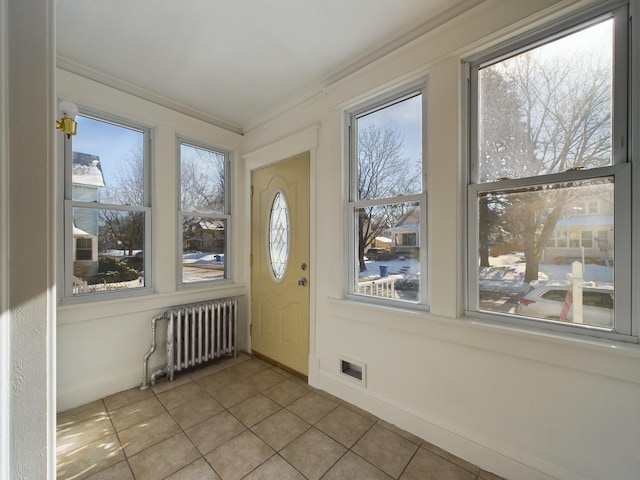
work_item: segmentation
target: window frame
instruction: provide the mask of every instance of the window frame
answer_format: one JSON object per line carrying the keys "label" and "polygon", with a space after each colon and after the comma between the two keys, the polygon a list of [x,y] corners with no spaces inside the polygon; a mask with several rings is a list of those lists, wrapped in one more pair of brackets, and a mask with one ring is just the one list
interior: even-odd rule
{"label": "window frame", "polygon": [[[629,54],[631,28],[630,23],[630,6],[628,1],[621,1],[590,9],[524,35],[465,61],[465,71],[467,82],[467,104],[468,108],[467,125],[468,144],[467,221],[466,315],[494,320],[504,324],[550,330],[636,343],[638,342],[638,325],[632,322],[632,306],[631,285],[633,277],[631,262],[623,260],[616,263],[614,272],[615,298],[615,323],[612,331],[575,324],[563,324],[511,314],[483,311],[478,309],[479,295],[477,268],[479,247],[478,230],[478,196],[482,193],[523,187],[610,177],[614,177],[614,233],[616,258],[631,259],[631,237],[633,228],[631,210],[633,200],[632,183],[638,179],[631,176],[632,154],[631,108],[629,100],[632,64]],[[607,18],[612,18],[614,23],[613,30],[612,127],[612,162],[610,166],[548,174],[536,176],[479,183],[478,160],[479,106],[478,77],[479,70],[597,23]],[[563,239],[568,243],[570,239],[568,233]],[[557,242],[561,238],[555,237],[550,238]]]}
{"label": "window frame", "polygon": [[[93,257],[93,241],[91,238],[81,237],[75,239],[74,254],[74,260],[91,260]],[[89,253],[88,258],[83,258],[79,258],[79,253],[82,252],[84,257],[84,255],[87,251]],[[88,240],[89,245],[88,249],[86,246],[81,246],[80,243],[84,244]]]}
{"label": "window frame", "polygon": [[[346,188],[347,200],[346,205],[347,253],[348,265],[346,298],[367,304],[428,311],[430,303],[429,293],[428,248],[428,195],[427,172],[428,164],[426,143],[427,133],[427,111],[428,77],[377,97],[344,112],[344,117],[346,148]],[[401,203],[417,203],[420,208],[420,221],[419,240],[415,243],[419,248],[420,280],[417,301],[406,301],[356,293],[356,284],[358,276],[357,266],[358,260],[357,256],[356,213],[358,208],[396,204]],[[358,199],[357,119],[364,116],[405,101],[421,94],[421,131],[422,147],[421,192],[414,194],[364,200]]]}
{"label": "window frame", "polygon": [[[230,248],[232,243],[231,230],[231,154],[228,150],[212,146],[203,142],[191,139],[184,136],[176,136],[176,180],[177,207],[176,238],[177,243],[176,258],[176,284],[178,289],[187,289],[220,284],[232,281],[230,274],[232,261]],[[195,211],[183,211],[181,198],[182,192],[182,145],[198,149],[210,151],[224,156],[224,181],[225,185],[224,198],[224,214],[212,214]],[[183,263],[182,259],[184,250],[183,219],[190,216],[205,217],[217,220],[223,220],[225,224],[224,267],[223,277],[214,279],[189,282],[184,282]]]}
{"label": "window frame", "polygon": [[[153,277],[151,255],[152,233],[151,180],[152,176],[151,167],[152,141],[151,128],[131,120],[83,106],[79,105],[79,115],[97,121],[140,132],[142,136],[143,158],[143,205],[129,205],[73,200],[73,183],[72,174],[73,152],[73,136],[63,135],[64,139],[61,143],[63,162],[63,171],[62,206],[63,224],[62,241],[63,247],[61,275],[63,288],[59,289],[62,293],[60,300],[63,303],[84,303],[145,295],[153,291]],[[75,208],[84,208],[96,210],[113,210],[127,212],[140,212],[144,214],[143,269],[145,273],[144,278],[144,286],[127,289],[73,294],[73,261],[75,253],[75,243],[73,239],[73,213]],[[96,257],[100,251],[95,251]]]}

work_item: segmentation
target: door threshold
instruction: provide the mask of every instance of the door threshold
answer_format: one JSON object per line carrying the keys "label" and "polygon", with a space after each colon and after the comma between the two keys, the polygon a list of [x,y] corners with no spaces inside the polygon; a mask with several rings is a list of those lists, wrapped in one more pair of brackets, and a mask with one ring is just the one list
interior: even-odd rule
{"label": "door threshold", "polygon": [[271,364],[287,372],[288,373],[301,379],[308,383],[308,376],[301,373],[267,356],[255,351],[252,351],[251,354],[257,358],[261,360]]}

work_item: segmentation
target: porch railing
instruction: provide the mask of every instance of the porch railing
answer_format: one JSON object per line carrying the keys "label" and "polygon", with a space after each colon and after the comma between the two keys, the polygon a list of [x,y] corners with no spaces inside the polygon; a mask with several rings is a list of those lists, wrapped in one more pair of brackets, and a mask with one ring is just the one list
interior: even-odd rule
{"label": "porch railing", "polygon": [[365,295],[375,296],[389,298],[395,298],[395,278],[381,278],[377,280],[358,283],[357,289],[357,293]]}

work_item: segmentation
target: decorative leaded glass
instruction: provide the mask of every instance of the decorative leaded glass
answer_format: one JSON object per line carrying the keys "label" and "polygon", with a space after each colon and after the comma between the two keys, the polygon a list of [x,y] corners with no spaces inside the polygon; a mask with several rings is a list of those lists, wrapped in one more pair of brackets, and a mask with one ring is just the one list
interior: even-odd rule
{"label": "decorative leaded glass", "polygon": [[282,192],[277,192],[273,201],[270,213],[268,241],[270,263],[274,277],[278,280],[281,280],[286,270],[289,256],[289,230],[290,226],[288,205]]}

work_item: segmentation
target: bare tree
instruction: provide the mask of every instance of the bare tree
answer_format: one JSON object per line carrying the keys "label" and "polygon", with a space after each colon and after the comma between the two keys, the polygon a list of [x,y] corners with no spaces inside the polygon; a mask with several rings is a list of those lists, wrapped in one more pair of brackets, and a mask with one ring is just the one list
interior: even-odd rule
{"label": "bare tree", "polygon": [[[394,128],[371,125],[358,131],[358,200],[365,200],[391,198],[419,190],[421,180],[420,176],[415,174],[420,169],[403,155],[403,136]],[[405,213],[407,207],[405,203],[398,203],[358,208],[357,215],[358,257],[360,271],[366,271],[365,256],[365,248],[383,231],[395,225],[398,219]]]}
{"label": "bare tree", "polygon": [[[144,213],[136,211],[111,209],[101,209],[100,214],[100,221],[103,226],[104,234],[99,237],[107,244],[100,246],[103,250],[107,248],[119,248],[125,251],[128,255],[132,255],[134,250],[141,250],[144,245]],[[125,162],[123,162],[115,176],[112,184],[108,185],[101,194],[101,203],[117,205],[144,206],[144,166],[142,150],[132,150]]]}
{"label": "bare tree", "polygon": [[[225,214],[225,156],[219,153],[208,150],[192,147],[185,148],[181,157],[181,209],[185,211],[204,214]],[[183,238],[197,236],[203,229],[203,217],[196,215],[183,216]],[[210,226],[221,222],[208,220],[206,225]],[[218,235],[224,236],[223,232],[218,232]]]}
{"label": "bare tree", "polygon": [[[490,68],[483,70],[480,85],[480,96],[483,102],[482,109],[479,156],[479,170],[481,183],[494,181],[499,178],[506,178],[513,175],[512,169],[514,165],[521,163],[521,159],[533,156],[530,140],[520,114],[520,101],[513,83],[499,71]],[[506,200],[504,195],[496,194],[488,194],[479,197],[479,245],[480,267],[490,267],[489,260],[491,237],[500,238],[503,242],[507,234],[504,217]]]}
{"label": "bare tree", "polygon": [[[482,70],[481,95],[484,107],[481,112],[480,157],[480,182],[493,181],[503,178],[521,178],[562,172],[573,169],[592,168],[611,164],[611,67],[596,56],[574,56],[570,61],[547,58],[534,49]],[[579,189],[574,189],[572,184],[550,184],[524,191],[495,195],[480,206],[481,236],[481,249],[486,249],[488,230],[505,229],[522,241],[526,260],[525,282],[537,279],[540,259],[544,249],[566,204]]]}
{"label": "bare tree", "polygon": [[181,208],[185,211],[212,212],[224,213],[225,203],[225,157],[217,152],[193,148],[189,150],[194,152],[195,156],[183,156],[181,166]]}

